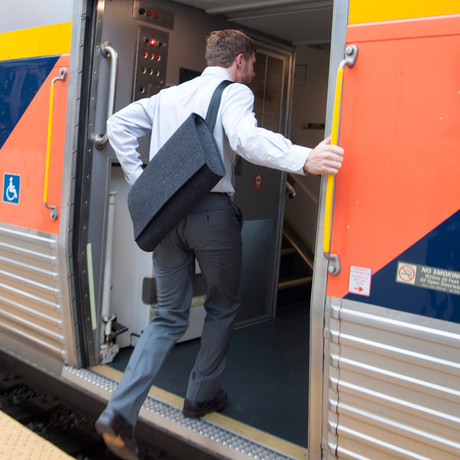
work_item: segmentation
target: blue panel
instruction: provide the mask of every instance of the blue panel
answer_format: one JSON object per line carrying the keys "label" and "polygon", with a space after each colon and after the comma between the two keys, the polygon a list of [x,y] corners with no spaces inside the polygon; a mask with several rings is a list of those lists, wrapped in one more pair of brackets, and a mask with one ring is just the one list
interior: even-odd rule
{"label": "blue panel", "polygon": [[398,261],[460,272],[460,210],[399,256],[372,276],[370,297],[349,294],[344,298],[361,302],[369,303],[398,310],[453,322],[460,323],[460,296],[458,295],[396,282]]}
{"label": "blue panel", "polygon": [[9,136],[46,79],[60,56],[52,56],[50,57],[41,57],[9,61],[0,61],[0,150]]}

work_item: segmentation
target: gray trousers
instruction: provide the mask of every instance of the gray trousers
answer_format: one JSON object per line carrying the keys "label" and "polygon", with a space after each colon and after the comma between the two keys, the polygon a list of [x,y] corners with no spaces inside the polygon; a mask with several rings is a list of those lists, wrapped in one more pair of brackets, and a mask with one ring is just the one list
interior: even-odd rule
{"label": "gray trousers", "polygon": [[196,256],[200,266],[207,290],[205,305],[206,314],[200,348],[188,382],[186,398],[198,402],[212,400],[220,386],[223,376],[233,327],[239,307],[238,293],[241,273],[242,253],[241,231],[242,219],[240,210],[227,195],[210,193],[170,232],[154,251],[153,258],[157,286],[158,300],[155,317],[143,332],[134,349],[123,376],[106,409],[122,415],[134,426],[139,411],[157,373],[174,344],[182,337],[188,325],[189,310],[193,294],[193,280]]}

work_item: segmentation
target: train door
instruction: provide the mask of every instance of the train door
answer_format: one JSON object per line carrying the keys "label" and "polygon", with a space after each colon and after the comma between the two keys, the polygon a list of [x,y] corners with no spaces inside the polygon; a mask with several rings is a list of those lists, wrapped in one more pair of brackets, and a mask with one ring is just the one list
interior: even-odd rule
{"label": "train door", "polygon": [[[106,137],[106,121],[109,114],[127,105],[133,100],[152,95],[164,87],[176,84],[204,69],[204,40],[211,30],[228,27],[224,21],[200,14],[195,10],[168,2],[139,2],[117,0],[97,2],[94,13],[95,19],[90,79],[88,83],[88,130],[81,176],[83,183],[80,216],[89,223],[79,230],[79,252],[88,277],[82,278],[88,311],[86,329],[86,341],[93,344],[87,349],[90,364],[98,361],[98,346],[106,326],[114,326],[113,334],[123,331],[116,340],[121,347],[133,345],[150,318],[155,301],[154,276],[150,255],[139,250],[133,242],[131,225],[126,204],[128,187]],[[245,250],[243,270],[248,283],[242,285],[242,313],[238,324],[246,324],[272,317],[276,292],[277,261],[282,219],[282,201],[285,179],[283,173],[240,163],[235,170],[237,185],[240,189],[235,199],[242,206],[245,217],[243,232]],[[259,115],[264,118],[264,126],[285,131],[288,94],[292,64],[292,50],[286,46],[270,46],[269,42],[259,42],[258,73],[255,83]],[[192,310],[192,324],[197,318],[198,330],[191,335],[199,334],[199,323],[203,315],[199,307],[203,302],[197,266],[196,298]],[[140,149],[143,160],[148,161],[148,139],[142,139]],[[118,322],[111,323],[114,316]]]}
{"label": "train door", "polygon": [[[335,3],[332,81],[343,74],[337,69],[341,60],[344,67],[339,143],[346,149],[344,165],[336,180],[332,215],[325,207],[331,195],[326,179],[322,183],[321,212],[317,245],[325,254],[317,254],[313,297],[312,348],[310,375],[310,457],[315,458],[453,458],[459,456],[460,410],[460,315],[460,272],[458,166],[459,96],[460,11],[457,2],[389,2],[373,7],[361,1]],[[348,58],[357,52],[357,60],[351,68]],[[324,358],[312,350],[324,348]]]}
{"label": "train door", "polygon": [[[275,313],[280,247],[283,217],[286,174],[279,171],[254,165],[239,157],[234,170],[235,200],[242,210],[244,218],[242,234],[243,238],[243,269],[241,279],[241,287],[242,303],[236,325],[249,324],[272,317]],[[287,108],[286,103],[290,98],[290,91],[292,75],[292,53],[281,48],[258,45],[255,70],[256,76],[250,86],[255,95],[255,112],[259,126],[277,132],[285,133],[287,129]]]}

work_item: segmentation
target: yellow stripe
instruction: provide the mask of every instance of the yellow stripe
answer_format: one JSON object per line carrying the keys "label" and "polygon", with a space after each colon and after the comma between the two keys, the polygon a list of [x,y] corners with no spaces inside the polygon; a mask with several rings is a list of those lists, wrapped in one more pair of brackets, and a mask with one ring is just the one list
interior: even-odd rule
{"label": "yellow stripe", "polygon": [[374,0],[350,0],[349,15],[349,24],[363,23],[426,17],[454,14],[460,14],[460,0],[382,0],[378,1]]}
{"label": "yellow stripe", "polygon": [[45,56],[60,55],[70,53],[72,22],[63,23],[26,29],[0,34],[0,61]]}
{"label": "yellow stripe", "polygon": [[[308,450],[297,445],[237,421],[220,413],[214,412],[205,416],[206,419],[228,430],[246,437],[298,459],[307,459],[308,455]],[[152,385],[149,395],[159,400],[181,409],[183,406],[184,399],[160,388]],[[99,365],[91,368],[91,370],[118,382],[121,381],[122,373],[106,365]]]}

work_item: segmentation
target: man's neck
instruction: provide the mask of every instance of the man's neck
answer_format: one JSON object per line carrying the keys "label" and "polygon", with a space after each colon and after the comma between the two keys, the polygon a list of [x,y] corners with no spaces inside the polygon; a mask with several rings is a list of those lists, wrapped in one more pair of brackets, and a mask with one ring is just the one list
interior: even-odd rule
{"label": "man's neck", "polygon": [[217,66],[227,71],[231,77],[233,82],[237,82],[237,70],[235,65],[233,63],[232,66],[227,68],[221,66]]}

